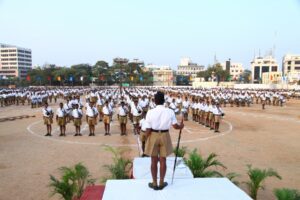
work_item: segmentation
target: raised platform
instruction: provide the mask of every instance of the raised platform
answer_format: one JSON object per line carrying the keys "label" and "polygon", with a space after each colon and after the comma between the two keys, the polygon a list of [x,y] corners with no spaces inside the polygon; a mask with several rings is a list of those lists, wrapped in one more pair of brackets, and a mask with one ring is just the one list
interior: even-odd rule
{"label": "raised platform", "polygon": [[[151,163],[151,158],[147,157],[142,158],[138,157],[134,159],[133,164],[133,172],[132,174],[134,179],[146,179],[148,180],[152,178],[150,169]],[[177,160],[177,164],[174,176],[174,179],[192,179],[193,175],[190,169],[187,167],[183,161],[183,159],[179,157]],[[175,157],[167,157],[167,166],[166,179],[171,179],[172,177],[174,162]],[[159,176],[159,169],[158,171],[158,178]],[[158,170],[159,168],[159,163],[158,165]]]}
{"label": "raised platform", "polygon": [[147,186],[150,180],[137,179],[123,180],[111,180],[107,181],[103,197],[103,200],[160,200],[204,200],[252,200],[247,194],[232,183],[226,178],[196,178],[194,179],[175,179],[172,186],[170,180],[166,181],[170,184],[166,188],[160,191],[155,191]]}

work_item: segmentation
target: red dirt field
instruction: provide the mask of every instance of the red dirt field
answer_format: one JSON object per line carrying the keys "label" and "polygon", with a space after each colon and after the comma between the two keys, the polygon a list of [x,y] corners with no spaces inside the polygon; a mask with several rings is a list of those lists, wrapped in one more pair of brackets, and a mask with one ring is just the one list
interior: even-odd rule
{"label": "red dirt field", "polygon": [[[79,162],[84,163],[100,184],[101,178],[108,173],[102,169],[102,165],[111,163],[111,155],[104,150],[102,145],[106,144],[129,149],[129,157],[139,156],[136,137],[132,134],[132,126],[128,124],[129,135],[121,137],[117,121],[113,120],[111,136],[104,136],[104,128],[103,123],[98,123],[96,130],[96,137],[88,137],[86,121],[82,126],[84,137],[73,137],[75,127],[71,124],[67,124],[67,137],[62,138],[58,137],[58,131],[56,123],[53,124],[53,137],[44,137],[46,130],[42,122],[41,108],[32,109],[28,106],[11,106],[0,109],[0,119],[14,116],[27,115],[37,115],[33,117],[0,122],[0,200],[28,200],[59,199],[59,196],[50,197],[49,179],[49,174],[58,175],[57,167],[66,166],[71,166]],[[212,152],[218,153],[218,158],[228,168],[223,173],[235,172],[241,175],[238,179],[241,183],[247,180],[246,172],[248,163],[260,168],[273,168],[282,176],[282,180],[271,178],[266,181],[266,190],[259,192],[259,199],[268,200],[274,199],[272,189],[285,187],[300,189],[300,100],[291,100],[283,107],[266,106],[266,110],[262,110],[260,105],[255,104],[250,107],[228,107],[224,108],[226,115],[221,125],[221,133],[216,134],[204,127],[191,121],[185,122],[182,138],[182,145],[187,146],[189,150],[196,148],[206,156]],[[178,131],[172,130],[171,134],[174,145],[177,141]],[[55,112],[57,105],[50,104]],[[241,189],[246,190],[245,184],[241,184]]]}

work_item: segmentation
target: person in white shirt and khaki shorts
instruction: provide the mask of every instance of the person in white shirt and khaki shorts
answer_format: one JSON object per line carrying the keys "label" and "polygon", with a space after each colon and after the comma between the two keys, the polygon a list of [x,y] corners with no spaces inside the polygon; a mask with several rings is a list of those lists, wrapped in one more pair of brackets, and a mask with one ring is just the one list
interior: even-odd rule
{"label": "person in white shirt and khaki shorts", "polygon": [[[168,185],[164,180],[167,168],[166,163],[166,157],[171,154],[172,154],[173,150],[171,138],[169,132],[170,127],[173,126],[174,129],[181,129],[184,127],[184,123],[178,124],[174,111],[168,108],[164,107],[164,93],[158,91],[155,95],[155,102],[157,106],[153,109],[148,111],[146,118],[146,131],[147,139],[145,149],[145,154],[151,157],[151,172],[153,181],[147,185],[151,188],[155,190],[161,190]],[[160,177],[159,184],[157,184],[157,174],[158,166],[157,168],[158,160],[160,163]]]}
{"label": "person in white shirt and khaki shorts", "polygon": [[92,100],[87,107],[86,114],[86,120],[89,126],[89,130],[90,132],[89,136],[95,136],[95,126],[97,123],[97,119],[98,113],[97,109],[94,105],[94,103]]}

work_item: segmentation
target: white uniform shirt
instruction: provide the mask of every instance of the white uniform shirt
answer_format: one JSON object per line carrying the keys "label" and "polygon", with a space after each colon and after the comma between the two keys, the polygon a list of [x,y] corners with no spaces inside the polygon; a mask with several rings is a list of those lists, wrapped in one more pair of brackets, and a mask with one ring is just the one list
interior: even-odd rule
{"label": "white uniform shirt", "polygon": [[95,107],[87,106],[86,115],[89,117],[96,117],[96,116],[98,113],[97,109]]}
{"label": "white uniform shirt", "polygon": [[169,130],[171,126],[177,123],[177,120],[175,114],[171,109],[167,108],[166,108],[162,105],[157,105],[156,108],[153,109],[148,111],[146,118],[146,128],[157,130]]}
{"label": "white uniform shirt", "polygon": [[141,128],[141,130],[145,132],[147,128],[147,124],[145,119],[143,117],[140,121],[139,125]]}
{"label": "white uniform shirt", "polygon": [[131,112],[133,116],[140,116],[142,113],[142,109],[138,104],[136,107],[134,103],[131,108]]}
{"label": "white uniform shirt", "polygon": [[64,117],[66,114],[66,112],[64,108],[61,109],[60,106],[56,111],[56,115],[59,117]]}
{"label": "white uniform shirt", "polygon": [[72,112],[72,116],[75,118],[81,118],[83,114],[81,109],[74,109]]}
{"label": "white uniform shirt", "polygon": [[110,106],[107,106],[105,105],[102,110],[103,114],[106,115],[110,115],[112,111],[111,112]]}
{"label": "white uniform shirt", "polygon": [[212,111],[213,111],[213,114],[216,115],[221,115],[223,112],[221,108],[220,107],[218,108],[215,106]]}
{"label": "white uniform shirt", "polygon": [[48,108],[43,108],[42,111],[44,117],[50,117],[50,114],[54,113],[53,112],[51,107],[46,107]]}
{"label": "white uniform shirt", "polygon": [[128,111],[127,107],[125,106],[124,105],[124,109],[121,105],[118,109],[118,114],[121,116],[126,116]]}

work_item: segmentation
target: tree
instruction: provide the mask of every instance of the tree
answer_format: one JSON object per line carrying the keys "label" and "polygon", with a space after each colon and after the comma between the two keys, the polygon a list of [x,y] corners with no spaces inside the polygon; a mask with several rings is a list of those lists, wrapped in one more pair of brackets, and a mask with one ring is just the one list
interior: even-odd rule
{"label": "tree", "polygon": [[50,195],[59,194],[66,200],[71,200],[75,197],[79,199],[81,196],[83,192],[86,185],[89,185],[94,184],[95,180],[90,178],[90,174],[88,170],[85,166],[80,163],[76,164],[73,168],[66,167],[62,167],[58,169],[62,175],[60,180],[56,178],[52,175],[50,175],[50,181],[49,188],[50,186],[53,190]]}
{"label": "tree", "polygon": [[275,189],[274,191],[275,197],[276,195],[277,200],[300,200],[300,192],[294,189],[283,188],[281,189]]}
{"label": "tree", "polygon": [[210,155],[206,158],[203,158],[198,152],[197,154],[197,149],[194,149],[189,155],[188,159],[185,161],[187,165],[191,170],[195,178],[198,177],[222,177],[222,174],[219,172],[215,170],[212,170],[209,168],[214,167],[221,167],[225,169],[226,168],[221,162],[216,159],[217,155],[213,153],[209,154]]}
{"label": "tree", "polygon": [[218,83],[222,81],[229,81],[230,77],[230,73],[228,71],[224,70],[223,69],[220,63],[218,63],[212,66],[209,65],[206,70],[198,73],[197,76],[205,79],[206,82],[207,80],[208,82],[209,78],[214,78]]}
{"label": "tree", "polygon": [[267,177],[275,177],[279,179],[281,179],[281,176],[274,170],[270,168],[268,169],[264,169],[254,168],[253,169],[251,165],[248,165],[248,172],[249,180],[250,181],[246,182],[247,187],[248,185],[249,195],[255,200],[257,199],[257,194],[259,189],[264,189],[263,183]]}
{"label": "tree", "polygon": [[177,75],[179,76],[176,76],[176,85],[189,85],[189,77],[181,75]]}
{"label": "tree", "polygon": [[251,71],[249,70],[244,70],[244,71],[241,75],[242,81],[245,83],[250,83],[251,77]]}

